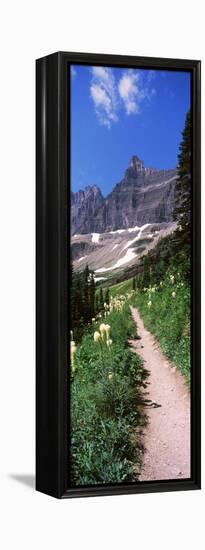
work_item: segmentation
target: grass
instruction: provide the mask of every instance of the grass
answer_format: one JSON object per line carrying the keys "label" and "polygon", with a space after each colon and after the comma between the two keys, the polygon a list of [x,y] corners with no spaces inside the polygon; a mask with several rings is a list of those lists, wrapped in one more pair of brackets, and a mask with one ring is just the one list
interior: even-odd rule
{"label": "grass", "polygon": [[[72,467],[71,477],[73,486],[91,485],[132,481],[137,478],[133,467],[140,464],[142,449],[136,435],[133,439],[134,430],[145,422],[138,406],[141,386],[145,384],[146,372],[143,367],[142,359],[130,350],[127,344],[127,338],[136,336],[136,326],[132,319],[128,305],[124,305],[122,311],[112,311],[109,316],[93,324],[92,334],[86,334],[77,349],[75,360],[75,370],[72,377],[71,390],[71,430],[72,434],[71,445]],[[94,342],[93,334],[102,322],[110,324],[111,328],[112,347],[108,348],[105,342]]]}
{"label": "grass", "polygon": [[126,294],[126,292],[130,292],[132,290],[133,278],[131,278],[129,279],[124,281],[110,287],[110,294],[114,297],[121,294]]}
{"label": "grass", "polygon": [[138,307],[146,327],[155,335],[159,342],[163,351],[170,360],[178,367],[185,377],[189,385],[190,383],[190,344],[190,288],[182,277],[180,273],[173,269],[169,269],[160,284],[151,286],[147,289],[141,290],[137,290],[132,299],[132,303]]}

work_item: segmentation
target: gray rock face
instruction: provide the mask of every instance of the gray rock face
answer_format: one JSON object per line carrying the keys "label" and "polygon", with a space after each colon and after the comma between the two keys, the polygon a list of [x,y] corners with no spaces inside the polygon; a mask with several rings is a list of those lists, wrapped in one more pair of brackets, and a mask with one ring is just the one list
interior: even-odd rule
{"label": "gray rock face", "polygon": [[94,185],[95,186],[87,186],[84,190],[80,190],[76,193],[71,192],[71,230],[72,234],[77,233],[83,234],[88,233],[92,231],[91,227],[93,227],[96,212],[98,211],[103,204],[104,200],[101,191],[98,187]]}
{"label": "gray rock face", "polygon": [[76,193],[72,193],[71,200],[71,214],[72,234],[82,234],[96,232],[103,233],[107,231],[114,231],[118,229],[126,229],[137,225],[140,226],[147,223],[159,223],[172,221],[172,213],[174,205],[174,198],[176,178],[176,169],[158,171],[152,168],[145,168],[143,162],[137,156],[133,156],[122,180],[115,186],[110,194],[104,199],[99,188],[95,186],[86,188]]}

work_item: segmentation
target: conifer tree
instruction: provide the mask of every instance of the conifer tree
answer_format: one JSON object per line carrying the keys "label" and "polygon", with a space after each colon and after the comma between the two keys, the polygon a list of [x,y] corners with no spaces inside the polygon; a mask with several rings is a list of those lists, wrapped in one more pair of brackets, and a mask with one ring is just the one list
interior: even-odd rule
{"label": "conifer tree", "polygon": [[90,315],[90,321],[95,315],[95,283],[94,276],[93,272],[90,273],[89,290],[89,297]]}
{"label": "conifer tree", "polygon": [[87,264],[86,266],[83,275],[83,316],[84,318],[86,323],[88,323],[90,319],[90,312],[89,293],[89,280],[90,272]]}
{"label": "conifer tree", "polygon": [[103,311],[104,307],[104,300],[102,287],[100,288],[99,299],[99,307],[100,311]]}
{"label": "conifer tree", "polygon": [[109,289],[108,286],[105,292],[105,302],[108,306],[109,305],[110,299],[109,293]]}
{"label": "conifer tree", "polygon": [[184,129],[182,133],[182,140],[179,148],[178,163],[177,171],[178,175],[175,191],[175,208],[173,214],[173,218],[178,224],[176,234],[176,238],[180,247],[185,247],[186,249],[190,247],[191,223],[191,200],[192,190],[191,167],[191,113],[189,110],[186,117]]}
{"label": "conifer tree", "polygon": [[99,295],[100,294],[96,293],[95,300],[95,309],[96,313],[99,313]]}
{"label": "conifer tree", "polygon": [[151,283],[150,276],[150,260],[149,255],[146,255],[144,258],[144,262],[143,279],[143,286],[147,288],[150,284]]}

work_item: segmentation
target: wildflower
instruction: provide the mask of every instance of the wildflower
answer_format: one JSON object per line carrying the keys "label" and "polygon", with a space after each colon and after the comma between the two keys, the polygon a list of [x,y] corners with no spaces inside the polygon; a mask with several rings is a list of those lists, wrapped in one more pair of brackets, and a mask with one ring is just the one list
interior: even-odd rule
{"label": "wildflower", "polygon": [[161,282],[160,280],[160,286],[164,285],[163,284],[162,280]]}
{"label": "wildflower", "polygon": [[95,318],[92,318],[92,322],[95,322]]}
{"label": "wildflower", "polygon": [[175,279],[174,275],[170,275],[170,280],[172,284],[174,283],[174,279]]}
{"label": "wildflower", "polygon": [[112,345],[112,339],[108,339],[107,341],[107,345],[110,349]]}
{"label": "wildflower", "polygon": [[113,376],[113,374],[114,373],[110,372],[108,374],[108,379],[111,380]]}
{"label": "wildflower", "polygon": [[149,309],[150,308],[152,304],[151,300],[150,300],[147,305],[148,305]]}
{"label": "wildflower", "polygon": [[106,336],[107,334],[107,338],[108,340],[109,336],[111,328],[109,324],[106,324],[105,326]]}
{"label": "wildflower", "polygon": [[176,296],[176,292],[172,292],[172,297],[175,298]]}
{"label": "wildflower", "polygon": [[70,331],[71,341],[73,340],[73,331],[72,330]]}
{"label": "wildflower", "polygon": [[77,347],[74,341],[72,340],[71,339],[70,346],[70,350],[71,362],[71,366],[73,373],[75,370],[74,360],[75,358],[75,354],[77,350]]}
{"label": "wildflower", "polygon": [[156,289],[154,288],[156,287],[152,287],[151,291],[153,292],[151,293],[154,293]]}
{"label": "wildflower", "polygon": [[97,331],[95,331],[94,334],[94,340],[95,342],[99,342],[101,340],[101,336],[99,332]]}
{"label": "wildflower", "polygon": [[106,325],[103,323],[102,323],[99,328],[102,340],[103,340],[106,333]]}

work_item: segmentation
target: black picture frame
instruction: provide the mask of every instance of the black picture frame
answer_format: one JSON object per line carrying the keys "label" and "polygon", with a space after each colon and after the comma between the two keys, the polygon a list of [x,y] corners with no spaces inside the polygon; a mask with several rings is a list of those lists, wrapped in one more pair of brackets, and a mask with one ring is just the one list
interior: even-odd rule
{"label": "black picture frame", "polygon": [[[201,485],[201,411],[200,330],[201,326],[200,315],[200,200],[201,131],[200,61],[82,53],[58,52],[36,60],[36,490],[58,498],[172,491],[200,489]],[[191,397],[191,479],[150,482],[91,487],[69,488],[69,379],[68,375],[69,345],[69,199],[68,185],[70,170],[70,157],[69,112],[70,92],[68,78],[68,68],[69,64],[80,64],[122,67],[132,67],[181,71],[190,71],[191,75],[193,132],[192,137],[193,152],[192,159],[193,187],[192,252],[193,256],[192,289],[192,372]]]}

